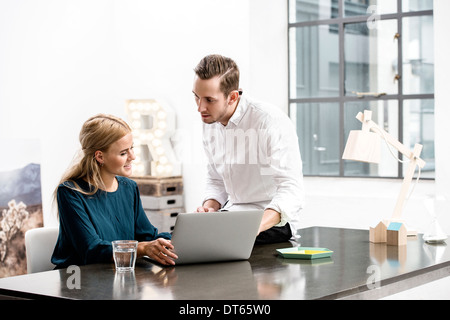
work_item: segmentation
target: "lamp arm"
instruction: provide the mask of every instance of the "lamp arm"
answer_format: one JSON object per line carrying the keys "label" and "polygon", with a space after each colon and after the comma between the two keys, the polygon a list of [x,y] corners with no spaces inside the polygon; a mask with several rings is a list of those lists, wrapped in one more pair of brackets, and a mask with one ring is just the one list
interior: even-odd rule
{"label": "lamp arm", "polygon": [[[362,124],[362,132],[369,133],[371,130],[382,137],[386,143],[391,145],[410,160],[406,171],[404,175],[402,186],[390,221],[396,221],[400,220],[401,215],[405,200],[409,199],[412,192],[407,196],[408,191],[415,172],[416,166],[419,166],[419,173],[417,178],[417,182],[420,175],[420,169],[425,166],[425,161],[420,158],[420,156],[423,146],[420,144],[415,143],[413,151],[411,151],[404,145],[384,130],[371,120],[372,111],[365,109],[364,114],[360,111],[356,117]],[[396,157],[388,145],[389,150],[399,161],[403,162]]]}
{"label": "lamp arm", "polygon": [[[400,219],[405,200],[410,197],[407,195],[415,170],[416,165],[418,165],[418,160],[417,162],[418,157],[414,157],[409,164],[405,173],[402,185],[392,216],[391,220],[395,221]],[[420,154],[422,149],[422,145],[416,144],[414,148],[413,154]],[[420,174],[420,165],[419,167],[419,174],[416,181],[418,181]],[[410,194],[411,196],[412,189]]]}
{"label": "lamp arm", "polygon": [[378,126],[375,122],[370,119],[365,121],[363,113],[359,112],[356,117],[359,121],[363,123],[363,127],[372,131],[382,136],[385,140],[405,156],[411,160],[416,159],[417,165],[422,169],[425,165],[425,161],[419,157],[420,153],[418,154],[410,150],[387,132]]}

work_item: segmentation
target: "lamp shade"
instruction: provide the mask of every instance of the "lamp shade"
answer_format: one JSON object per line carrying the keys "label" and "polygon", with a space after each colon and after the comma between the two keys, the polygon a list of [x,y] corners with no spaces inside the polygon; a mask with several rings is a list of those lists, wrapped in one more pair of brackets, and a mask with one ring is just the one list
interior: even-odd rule
{"label": "lamp shade", "polygon": [[347,160],[362,161],[360,162],[380,163],[380,151],[381,143],[378,134],[369,131],[355,130],[351,130],[346,145],[342,158]]}

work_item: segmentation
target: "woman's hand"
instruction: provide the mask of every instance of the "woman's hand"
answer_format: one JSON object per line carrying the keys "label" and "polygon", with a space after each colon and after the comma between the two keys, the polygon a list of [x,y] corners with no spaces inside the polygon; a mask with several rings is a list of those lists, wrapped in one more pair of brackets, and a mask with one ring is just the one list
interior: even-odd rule
{"label": "woman's hand", "polygon": [[141,242],[138,243],[138,256],[147,256],[153,260],[164,265],[175,265],[174,259],[177,259],[179,257],[173,252],[174,248],[170,241],[162,238],[159,238],[153,241]]}

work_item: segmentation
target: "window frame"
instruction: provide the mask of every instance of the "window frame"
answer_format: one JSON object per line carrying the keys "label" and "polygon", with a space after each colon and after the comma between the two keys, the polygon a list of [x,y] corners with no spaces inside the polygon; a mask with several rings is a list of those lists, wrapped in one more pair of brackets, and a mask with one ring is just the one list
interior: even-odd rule
{"label": "window frame", "polygon": [[[397,59],[398,63],[398,74],[401,75],[397,82],[398,89],[397,94],[387,94],[379,97],[369,96],[362,98],[354,96],[346,96],[345,91],[345,45],[344,41],[345,35],[345,25],[351,23],[360,23],[367,22],[369,15],[344,16],[344,0],[338,0],[338,17],[319,20],[296,22],[290,22],[290,0],[286,0],[287,2],[288,28],[287,32],[288,40],[288,114],[292,119],[292,113],[291,109],[293,105],[311,103],[339,103],[339,146],[340,154],[342,155],[345,147],[344,116],[344,105],[349,102],[366,102],[388,100],[396,100],[398,103],[398,137],[399,141],[403,141],[403,118],[404,101],[409,100],[434,100],[435,96],[434,92],[425,94],[403,94],[403,48],[402,41],[397,41],[398,51]],[[290,35],[292,28],[319,26],[321,25],[338,25],[339,57],[339,97],[323,97],[291,98],[291,46],[297,43],[292,44]],[[402,7],[402,0],[397,0],[397,13],[382,14],[378,15],[379,20],[396,20],[398,32],[402,38],[403,32],[403,18],[433,15],[433,10],[427,10],[403,12]],[[393,178],[392,176],[388,177],[381,176],[373,177],[361,175],[362,176],[353,176],[344,175],[344,160],[339,157],[339,175],[329,175],[305,174],[305,176],[318,177],[346,177],[350,178],[354,177],[375,178]],[[398,162],[397,178],[403,179],[403,164]],[[435,180],[435,178],[429,178],[421,177],[421,179],[428,180]]]}

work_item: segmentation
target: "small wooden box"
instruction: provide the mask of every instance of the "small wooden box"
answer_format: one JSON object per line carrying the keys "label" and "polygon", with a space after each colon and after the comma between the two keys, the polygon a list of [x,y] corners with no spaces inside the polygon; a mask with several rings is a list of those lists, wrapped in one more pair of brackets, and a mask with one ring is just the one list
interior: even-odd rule
{"label": "small wooden box", "polygon": [[144,209],[155,210],[163,210],[171,208],[183,207],[184,206],[183,199],[183,195],[173,195],[156,197],[154,196],[142,196],[141,194],[141,199],[142,205]]}
{"label": "small wooden box", "polygon": [[131,177],[137,183],[141,196],[151,196],[158,197],[162,196],[179,195],[183,194],[183,181],[181,176],[169,177],[160,178],[156,177],[147,176],[143,177]]}

